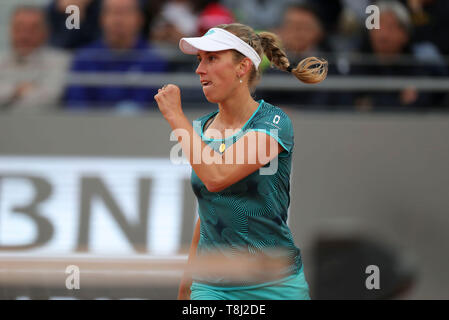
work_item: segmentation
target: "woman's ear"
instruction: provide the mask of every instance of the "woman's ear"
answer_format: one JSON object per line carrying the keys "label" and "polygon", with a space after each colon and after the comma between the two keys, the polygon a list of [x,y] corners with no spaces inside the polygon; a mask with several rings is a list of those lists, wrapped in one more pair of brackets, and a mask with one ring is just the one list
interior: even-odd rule
{"label": "woman's ear", "polygon": [[251,71],[252,63],[252,62],[249,58],[245,57],[246,58],[242,59],[239,65],[239,73],[240,77],[242,77]]}

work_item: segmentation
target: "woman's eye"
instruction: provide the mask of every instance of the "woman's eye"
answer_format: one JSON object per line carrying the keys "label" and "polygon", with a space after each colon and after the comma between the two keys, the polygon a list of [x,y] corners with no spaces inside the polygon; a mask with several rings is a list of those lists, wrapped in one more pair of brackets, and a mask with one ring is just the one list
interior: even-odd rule
{"label": "woman's eye", "polygon": [[[217,58],[214,56],[210,56],[206,57],[207,61],[211,62],[212,61],[213,61]],[[202,59],[200,58],[198,58],[197,61],[198,64],[201,63]]]}

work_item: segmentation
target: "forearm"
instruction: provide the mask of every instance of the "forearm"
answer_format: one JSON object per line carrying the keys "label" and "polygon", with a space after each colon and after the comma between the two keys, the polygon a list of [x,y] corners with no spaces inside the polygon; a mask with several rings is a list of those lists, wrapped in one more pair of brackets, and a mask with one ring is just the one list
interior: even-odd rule
{"label": "forearm", "polygon": [[[179,116],[167,119],[173,131],[178,132],[177,137],[185,156],[187,158],[193,169],[200,179],[207,187],[213,183],[224,178],[224,174],[226,171],[226,165],[222,156],[205,143],[195,131],[191,123],[184,114]],[[207,153],[208,163],[204,162],[203,155],[203,154]]]}
{"label": "forearm", "polygon": [[196,255],[196,253],[200,237],[200,219],[198,219],[195,227],[192,239],[191,245],[189,251],[188,263],[189,263],[193,260]]}
{"label": "forearm", "polygon": [[201,136],[186,117],[182,110],[179,87],[172,85],[165,85],[163,89],[159,89],[155,99],[161,112],[173,130],[173,134],[180,143],[184,155],[190,163],[195,173],[203,183],[209,192],[219,192],[241,180],[261,167],[276,157],[281,150],[276,140],[267,134],[262,132],[254,131],[247,133],[236,142],[222,152],[217,152],[203,141]]}
{"label": "forearm", "polygon": [[181,281],[178,293],[178,299],[190,299],[190,288],[192,283],[191,268],[191,264],[196,255],[196,253],[200,237],[200,219],[198,219],[195,227],[190,248],[187,263],[187,269],[184,273]]}

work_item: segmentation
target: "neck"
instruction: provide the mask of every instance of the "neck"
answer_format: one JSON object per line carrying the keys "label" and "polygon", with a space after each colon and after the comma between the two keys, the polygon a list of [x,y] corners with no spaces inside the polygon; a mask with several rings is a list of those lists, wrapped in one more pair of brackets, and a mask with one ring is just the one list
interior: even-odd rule
{"label": "neck", "polygon": [[244,122],[248,120],[255,111],[259,105],[251,96],[248,89],[242,85],[242,88],[238,90],[228,98],[218,104],[219,112],[217,116],[221,124],[227,128],[240,128]]}

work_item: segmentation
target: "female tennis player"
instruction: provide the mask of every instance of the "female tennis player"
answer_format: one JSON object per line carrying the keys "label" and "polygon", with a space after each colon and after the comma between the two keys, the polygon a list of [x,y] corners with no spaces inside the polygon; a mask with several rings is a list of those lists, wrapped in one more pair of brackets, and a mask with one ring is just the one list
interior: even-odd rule
{"label": "female tennis player", "polygon": [[[304,59],[296,67],[292,66],[280,46],[277,35],[267,32],[255,33],[251,27],[237,23],[213,27],[202,37],[182,38],[179,44],[181,51],[187,54],[197,55],[199,63],[196,70],[205,96],[209,102],[218,104],[218,109],[197,119],[193,126],[183,113],[179,88],[173,84],[165,85],[158,92],[155,99],[162,114],[173,130],[183,130],[188,133],[188,138],[178,138],[184,154],[192,166],[191,185],[198,200],[199,218],[195,228],[188,261],[212,253],[219,253],[228,258],[238,257],[237,253],[270,255],[273,249],[281,249],[288,264],[281,270],[276,280],[257,282],[243,281],[237,282],[221,277],[216,278],[184,275],[179,288],[178,299],[206,300],[293,299],[310,299],[308,286],[304,274],[300,251],[295,245],[287,221],[287,213],[290,202],[290,177],[292,154],[294,144],[292,122],[281,109],[262,100],[255,101],[251,95],[260,76],[259,66],[264,53],[272,64],[281,70],[291,73],[304,83],[317,83],[325,79],[327,72],[327,61],[313,57]],[[260,169],[268,167],[277,160],[277,169],[270,174],[261,174]],[[209,161],[199,159],[204,153],[208,155]]]}

